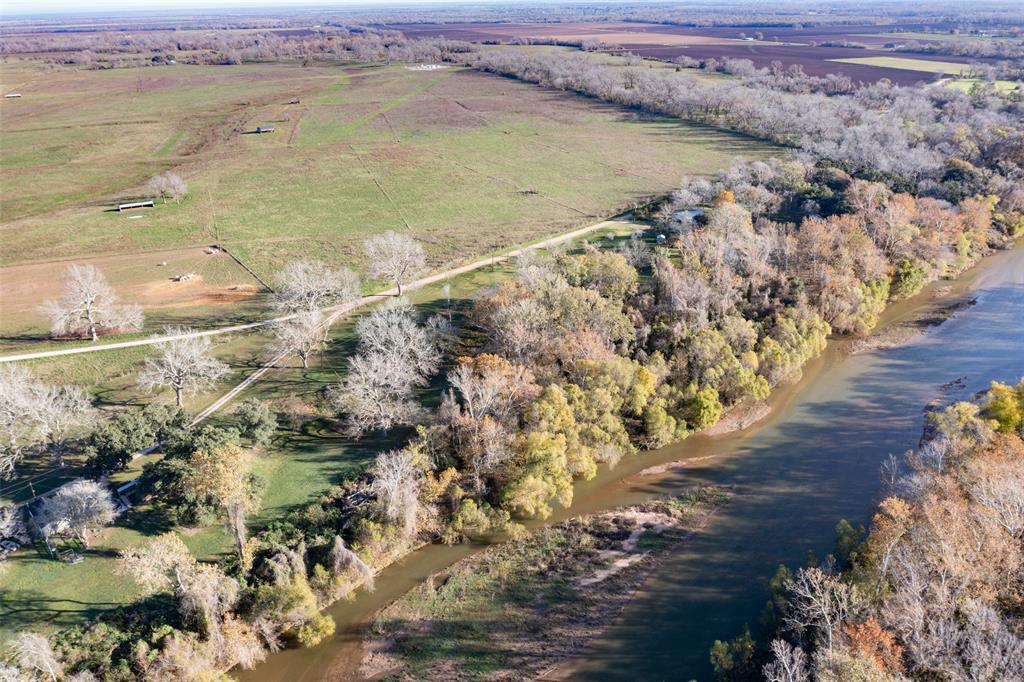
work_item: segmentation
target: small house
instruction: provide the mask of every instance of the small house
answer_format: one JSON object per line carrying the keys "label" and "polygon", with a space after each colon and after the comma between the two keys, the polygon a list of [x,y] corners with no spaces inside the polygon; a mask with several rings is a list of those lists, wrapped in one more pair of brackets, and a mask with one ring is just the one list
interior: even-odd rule
{"label": "small house", "polygon": [[257,126],[255,132],[258,134],[269,133],[273,133],[275,129],[271,126]]}
{"label": "small house", "polygon": [[117,211],[120,212],[131,210],[146,208],[154,208],[154,200],[148,199],[149,200],[144,200],[122,203],[117,205]]}
{"label": "small house", "polygon": [[11,93],[9,93],[4,95],[5,99],[20,98],[22,97],[21,93],[15,92]]}
{"label": "small house", "polygon": [[291,105],[298,104],[300,103],[300,100],[297,98],[293,98],[287,103]]}

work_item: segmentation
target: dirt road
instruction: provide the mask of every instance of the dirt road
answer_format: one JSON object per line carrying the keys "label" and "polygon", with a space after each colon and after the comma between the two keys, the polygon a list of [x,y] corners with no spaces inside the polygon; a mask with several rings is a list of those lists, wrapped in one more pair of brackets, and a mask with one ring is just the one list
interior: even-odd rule
{"label": "dirt road", "polygon": [[[288,315],[260,321],[176,335],[155,336],[144,339],[100,344],[82,345],[68,348],[0,356],[0,363],[22,361],[151,345],[179,339],[210,336],[255,329],[292,319],[296,315]],[[421,278],[403,286],[407,290],[412,290],[517,257],[527,252],[546,248],[575,239],[588,233],[617,225],[632,224],[628,213],[614,218],[590,225],[520,248]],[[353,302],[325,309],[331,323],[342,315],[375,302],[397,295],[397,288],[391,288],[385,291],[363,297]],[[258,372],[265,371],[266,366]]]}

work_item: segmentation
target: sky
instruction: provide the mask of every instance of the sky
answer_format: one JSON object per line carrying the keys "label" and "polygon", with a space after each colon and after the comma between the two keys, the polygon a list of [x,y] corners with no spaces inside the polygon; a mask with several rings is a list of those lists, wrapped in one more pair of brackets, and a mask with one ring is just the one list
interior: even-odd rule
{"label": "sky", "polygon": [[[439,4],[439,0],[0,0],[0,19],[12,15],[66,13],[97,13],[113,11],[196,10],[215,11],[221,9],[294,7],[298,8],[321,7],[349,7],[387,5]],[[440,0],[447,3],[462,2],[490,2],[495,0]]]}

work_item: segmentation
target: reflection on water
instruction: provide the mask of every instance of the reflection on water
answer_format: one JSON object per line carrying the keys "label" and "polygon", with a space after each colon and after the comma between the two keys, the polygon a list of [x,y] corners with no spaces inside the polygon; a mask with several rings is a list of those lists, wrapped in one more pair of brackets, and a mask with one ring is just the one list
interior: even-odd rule
{"label": "reflection on water", "polygon": [[[835,523],[841,518],[866,524],[879,490],[878,466],[886,456],[915,446],[921,430],[924,405],[938,396],[945,400],[964,399],[993,380],[1013,381],[1024,374],[1024,248],[993,257],[974,277],[978,303],[916,342],[900,348],[844,358],[842,344],[833,344],[823,357],[807,366],[804,381],[776,392],[772,417],[742,433],[716,438],[697,436],[674,446],[623,461],[618,468],[577,485],[572,509],[559,511],[551,521],[635,502],[707,482],[735,485],[736,500],[719,512],[710,527],[662,565],[602,640],[558,676],[581,680],[711,680],[708,651],[714,640],[732,638],[747,623],[756,629],[758,613],[768,596],[766,583],[780,563],[797,566],[811,549],[821,557],[832,549]],[[255,670],[237,675],[243,681],[357,679],[361,635],[373,613],[430,575],[477,548],[434,546],[424,548],[380,574],[377,592],[329,609],[339,626],[335,636],[317,648],[277,653]],[[644,467],[685,459],[693,465],[658,476],[633,476]],[[885,317],[895,320],[921,303],[896,305]],[[941,385],[963,377],[958,389],[942,394]]]}

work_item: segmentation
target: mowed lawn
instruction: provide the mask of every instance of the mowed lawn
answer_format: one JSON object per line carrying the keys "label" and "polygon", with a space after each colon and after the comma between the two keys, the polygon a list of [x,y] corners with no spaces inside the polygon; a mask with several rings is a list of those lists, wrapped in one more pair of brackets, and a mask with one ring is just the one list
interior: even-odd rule
{"label": "mowed lawn", "polygon": [[[741,157],[755,158],[778,150],[748,138],[670,119],[648,117],[567,94],[459,68],[419,71],[403,67],[309,67],[249,66],[243,75],[264,67],[272,84],[278,72],[292,73],[301,83],[319,83],[317,92],[294,106],[276,101],[245,108],[232,130],[186,161],[178,170],[190,185],[191,195],[180,204],[161,204],[139,221],[105,211],[101,205],[82,206],[8,221],[1,227],[6,246],[3,264],[211,243],[223,243],[259,274],[269,278],[286,260],[313,255],[334,262],[361,267],[363,238],[386,229],[404,229],[426,242],[433,267],[457,262],[592,221],[676,186],[683,174],[711,174]],[[275,126],[274,134],[243,135],[259,124]],[[174,92],[183,100],[191,97],[187,87]],[[92,78],[92,72],[76,72],[78,78]]]}
{"label": "mowed lawn", "polygon": [[958,75],[972,71],[970,64],[923,59],[875,56],[873,57],[862,57],[833,59],[828,61],[837,62],[907,70],[939,74]]}

